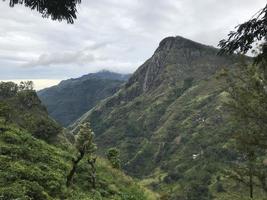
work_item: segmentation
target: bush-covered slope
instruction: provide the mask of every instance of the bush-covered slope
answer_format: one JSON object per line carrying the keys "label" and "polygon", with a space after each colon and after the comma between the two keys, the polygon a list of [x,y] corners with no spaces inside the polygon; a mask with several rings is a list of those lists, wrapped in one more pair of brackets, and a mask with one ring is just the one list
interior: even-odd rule
{"label": "bush-covered slope", "polygon": [[0,120],[4,120],[5,117],[5,123],[13,123],[18,125],[18,126],[27,130],[33,135],[37,138],[43,139],[48,142],[56,143],[62,134],[62,130],[61,126],[56,123],[53,119],[49,117],[46,109],[41,103],[35,91],[31,88],[25,89],[21,89],[19,85],[11,82],[0,82]]}
{"label": "bush-covered slope", "polygon": [[101,71],[101,72],[85,75],[79,78],[66,80],[55,86],[48,88],[42,90],[37,93],[42,102],[47,108],[50,115],[58,122],[65,126],[69,125],[83,114],[94,106],[100,101],[105,98],[114,94],[128,78],[130,76],[111,72],[107,71]]}
{"label": "bush-covered slope", "polygon": [[152,200],[157,199],[157,196],[140,185],[129,177],[125,175],[119,170],[112,168],[108,162],[98,156],[96,166],[96,186],[94,190],[90,182],[90,168],[86,159],[82,160],[77,167],[77,173],[74,174],[74,178],[71,187],[66,187],[67,177],[72,168],[73,159],[77,156],[77,151],[74,146],[69,142],[63,133],[62,129],[56,122],[49,118],[45,108],[41,104],[35,92],[31,88],[23,89],[19,86],[11,82],[7,83],[1,82],[0,85],[0,200],[13,200],[17,199],[26,200],[43,200],[62,199],[79,200],[85,199],[100,200],[104,199],[125,200]]}
{"label": "bush-covered slope", "polygon": [[[205,199],[219,198],[221,191],[224,195],[231,191],[231,187],[223,185],[221,171],[227,162],[232,160],[234,156],[224,147],[227,142],[227,134],[233,129],[233,125],[227,119],[227,114],[222,106],[227,97],[225,80],[217,78],[224,68],[231,69],[239,62],[238,56],[217,56],[218,50],[212,47],[203,45],[180,37],[169,37],[162,41],[152,57],[145,62],[132,76],[122,89],[112,96],[99,104],[79,119],[71,128],[76,131],[75,127],[81,122],[90,121],[96,133],[100,151],[106,148],[117,146],[122,152],[123,168],[131,175],[144,179],[144,184],[149,185],[154,189],[162,192],[166,199]],[[235,184],[235,190],[242,190],[242,186]]]}
{"label": "bush-covered slope", "polygon": [[69,171],[71,167],[71,160],[74,155],[74,149],[67,147],[64,149],[58,148],[34,137],[26,131],[19,128],[13,125],[5,126],[0,124],[0,200],[23,199],[41,200],[54,199],[73,199],[77,200],[88,199],[96,200],[107,199],[128,200],[156,199],[153,193],[149,192],[140,186],[131,179],[118,170],[113,169],[105,160],[99,158],[97,162],[97,186],[94,191],[88,181],[89,178],[87,164],[82,162],[79,166],[78,172],[74,180],[73,187],[69,189],[66,188],[66,175]]}
{"label": "bush-covered slope", "polygon": [[[169,156],[175,155],[184,144],[190,141],[194,134],[199,134],[205,130],[206,132],[215,131],[214,127],[219,127],[223,121],[220,110],[220,101],[224,94],[220,82],[215,78],[215,74],[225,67],[233,66],[237,59],[233,57],[221,57],[217,56],[217,49],[207,46],[179,37],[175,38],[171,37],[163,40],[151,58],[147,61],[136,71],[123,88],[111,97],[102,102],[83,116],[74,124],[74,128],[81,121],[90,120],[96,133],[98,142],[101,147],[117,146],[122,150],[126,168],[128,172],[138,176],[149,175],[151,171],[160,166],[166,166],[164,159],[169,163]],[[196,149],[196,154],[200,151]]]}

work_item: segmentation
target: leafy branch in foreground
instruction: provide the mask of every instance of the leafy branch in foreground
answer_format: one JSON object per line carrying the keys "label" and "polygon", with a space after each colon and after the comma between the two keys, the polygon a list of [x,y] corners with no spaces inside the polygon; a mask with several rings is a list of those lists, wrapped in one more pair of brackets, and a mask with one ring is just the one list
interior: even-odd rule
{"label": "leafy branch in foreground", "polygon": [[[81,0],[9,0],[9,4],[11,8],[18,4],[24,5],[26,7],[30,8],[31,10],[35,10],[40,13],[41,13],[44,18],[49,18],[50,16],[52,20],[58,20],[60,21],[65,20],[69,23],[74,23],[74,19],[78,18],[77,17],[76,12],[77,14],[77,4],[81,3]],[[5,1],[7,0],[2,0]]]}
{"label": "leafy branch in foreground", "polygon": [[236,31],[231,31],[228,35],[228,39],[224,39],[219,42],[219,46],[221,47],[220,54],[230,54],[237,53],[246,54],[249,50],[253,49],[253,44],[257,42],[262,42],[263,44],[261,46],[261,51],[258,55],[256,60],[257,62],[261,61],[264,56],[266,59],[267,50],[267,46],[266,42],[267,36],[267,3],[266,6],[263,8],[257,13],[248,21],[244,23],[239,25],[236,27]]}

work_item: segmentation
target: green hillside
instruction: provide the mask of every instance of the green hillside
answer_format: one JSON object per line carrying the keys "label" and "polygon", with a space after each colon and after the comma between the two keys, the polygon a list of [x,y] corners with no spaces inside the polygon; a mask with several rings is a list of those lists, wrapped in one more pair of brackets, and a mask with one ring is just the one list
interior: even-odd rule
{"label": "green hillside", "polygon": [[78,173],[74,180],[74,186],[70,189],[66,189],[66,175],[71,167],[71,160],[74,155],[74,150],[70,148],[63,149],[50,145],[43,141],[33,137],[26,131],[20,129],[12,125],[4,127],[1,123],[0,146],[0,199],[4,200],[19,199],[47,200],[48,199],[73,199],[77,200],[84,199],[90,199],[94,200],[99,199],[121,199],[125,200],[156,199],[153,193],[146,190],[140,186],[131,179],[118,170],[114,169],[104,160],[99,158],[97,162],[97,188],[93,190],[88,181],[88,170],[86,163],[81,163]]}
{"label": "green hillside", "polygon": [[49,115],[53,117],[56,121],[65,126],[69,125],[87,111],[96,105],[101,100],[114,94],[129,77],[129,75],[124,74],[120,74],[107,71],[101,71],[99,72],[85,75],[79,78],[65,80],[55,86],[38,91],[38,95],[42,102],[47,108]]}
{"label": "green hillside", "polygon": [[[104,148],[115,147],[120,149],[122,153],[123,167],[128,174],[143,179],[144,184],[161,193],[164,199],[216,199],[225,198],[230,193],[229,199],[245,199],[242,197],[236,197],[234,192],[245,189],[240,185],[234,185],[230,182],[224,181],[221,172],[227,162],[233,162],[234,156],[232,152],[224,148],[227,143],[228,134],[235,127],[227,118],[227,113],[222,105],[228,99],[225,91],[227,84],[223,78],[218,78],[224,69],[233,69],[240,61],[237,56],[217,56],[218,50],[212,47],[203,45],[178,36],[166,38],[162,41],[152,57],[145,62],[133,75],[121,90],[98,105],[80,118],[71,128],[75,134],[77,124],[86,121],[90,121],[97,135],[97,143],[100,147],[99,154],[103,153]],[[244,59],[249,61],[249,57]],[[258,193],[261,198],[262,193]]]}
{"label": "green hillside", "polygon": [[[1,82],[0,85],[0,180],[0,200],[13,200],[17,199],[26,200],[41,200],[64,199],[76,200],[85,199],[100,200],[104,199],[125,200],[153,200],[158,198],[158,196],[141,186],[135,181],[118,170],[113,168],[105,159],[98,157],[96,164],[96,187],[94,190],[90,182],[90,169],[86,159],[82,160],[77,167],[77,172],[74,177],[71,187],[67,188],[66,185],[67,175],[70,171],[72,166],[72,161],[75,157],[77,153],[75,148],[67,139],[60,126],[50,118],[41,103],[36,94],[31,88],[22,89],[13,83],[5,83]],[[23,101],[21,99],[22,95]]]}

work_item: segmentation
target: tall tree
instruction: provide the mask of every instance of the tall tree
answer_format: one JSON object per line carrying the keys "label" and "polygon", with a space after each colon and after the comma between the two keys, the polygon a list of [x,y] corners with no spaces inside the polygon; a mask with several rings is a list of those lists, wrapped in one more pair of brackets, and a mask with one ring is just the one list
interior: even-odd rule
{"label": "tall tree", "polygon": [[[65,20],[69,23],[74,23],[74,19],[78,18],[77,17],[76,12],[77,14],[77,4],[81,3],[81,0],[9,0],[9,4],[12,8],[13,7],[18,4],[24,5],[24,6],[37,11],[41,13],[42,17],[47,18],[51,17],[52,20],[58,20],[60,21]],[[2,0],[5,1],[7,0]]]}
{"label": "tall tree", "polygon": [[231,177],[232,177],[250,187],[250,197],[253,198],[254,190],[254,186],[260,186],[263,190],[267,192],[267,171],[263,160],[266,155],[267,145],[267,71],[267,17],[267,5],[257,13],[248,21],[240,25],[238,25],[236,30],[229,33],[228,38],[220,41],[219,45],[221,48],[220,54],[232,54],[234,53],[245,54],[250,50],[256,53],[254,65],[250,66],[244,65],[240,69],[236,70],[238,72],[233,76],[228,74],[228,79],[229,87],[228,91],[230,95],[230,101],[226,104],[232,115],[232,120],[236,123],[238,127],[231,136],[232,145],[229,146],[237,153],[238,157],[235,163],[232,164],[232,170]]}
{"label": "tall tree", "polygon": [[242,68],[233,74],[228,73],[227,80],[228,86],[229,100],[226,104],[226,108],[230,111],[231,117],[230,119],[236,128],[230,135],[230,141],[229,148],[236,153],[237,157],[236,161],[230,164],[231,170],[227,172],[229,176],[249,187],[250,198],[253,198],[254,191],[254,187],[259,186],[266,191],[267,191],[266,183],[267,184],[266,174],[267,172],[264,160],[266,154],[267,142],[267,94],[264,88],[264,84],[260,78],[256,65],[252,65],[247,66],[243,64]]}
{"label": "tall tree", "polygon": [[18,91],[18,85],[12,82],[0,82],[0,99],[8,98],[12,97],[16,95]]}
{"label": "tall tree", "polygon": [[79,163],[84,157],[84,156],[88,155],[89,158],[93,156],[92,155],[96,148],[96,146],[93,141],[94,139],[94,134],[90,127],[90,125],[89,123],[85,123],[81,125],[76,139],[75,146],[78,152],[78,153],[77,157],[72,160],[72,168],[67,177],[67,181],[66,184],[68,188],[71,185],[73,177],[76,172],[77,167]]}
{"label": "tall tree", "polygon": [[[228,35],[228,39],[224,39],[220,41],[219,46],[221,47],[220,54],[234,54],[232,53],[246,54],[250,50],[256,54],[254,58],[255,61],[252,67],[242,66],[245,77],[243,78],[241,74],[233,78],[240,80],[243,87],[239,87],[239,89],[233,91],[236,91],[235,97],[240,97],[238,101],[240,105],[247,112],[242,117],[252,120],[257,121],[260,126],[266,124],[266,116],[267,108],[263,106],[266,104],[267,86],[267,3],[266,6],[260,10],[248,21],[244,23],[237,26],[235,31],[230,32]],[[247,97],[242,99],[245,101],[249,98],[251,103],[247,102],[241,102],[241,95],[245,95]],[[249,83],[245,82],[249,80]]]}
{"label": "tall tree", "polygon": [[112,166],[113,167],[119,169],[121,167],[121,163],[119,158],[120,154],[119,150],[116,148],[112,148],[108,149],[106,156],[107,154],[107,158],[110,162]]}
{"label": "tall tree", "polygon": [[20,91],[27,90],[25,91],[33,90],[34,89],[34,85],[33,81],[21,81],[19,85],[20,86],[18,86]]}

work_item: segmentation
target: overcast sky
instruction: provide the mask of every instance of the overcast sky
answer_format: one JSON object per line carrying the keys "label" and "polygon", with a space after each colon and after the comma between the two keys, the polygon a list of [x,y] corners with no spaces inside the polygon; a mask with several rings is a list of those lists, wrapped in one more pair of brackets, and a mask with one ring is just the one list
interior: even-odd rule
{"label": "overcast sky", "polygon": [[142,0],[83,0],[78,9],[78,18],[73,25],[44,19],[36,12],[21,6],[13,8],[8,8],[8,1],[0,2],[0,80],[19,79],[32,79],[59,80],[82,75],[90,72],[94,72],[104,69],[125,73],[132,72],[153,54],[159,43],[164,37],[179,35],[209,45],[217,46],[219,40],[225,38],[228,32],[234,28],[237,24],[247,20],[256,12],[266,4],[266,0]]}

